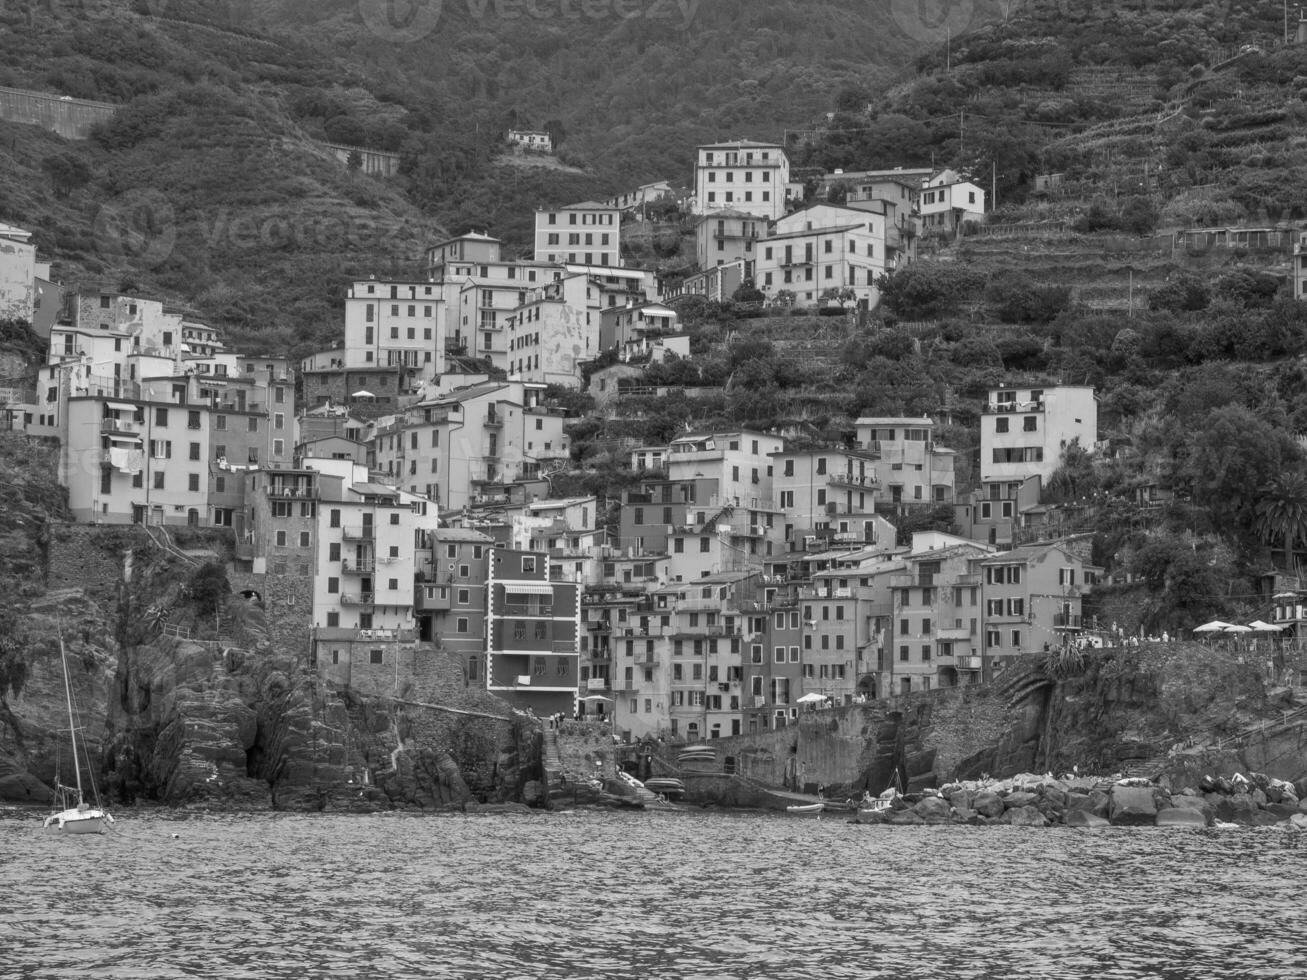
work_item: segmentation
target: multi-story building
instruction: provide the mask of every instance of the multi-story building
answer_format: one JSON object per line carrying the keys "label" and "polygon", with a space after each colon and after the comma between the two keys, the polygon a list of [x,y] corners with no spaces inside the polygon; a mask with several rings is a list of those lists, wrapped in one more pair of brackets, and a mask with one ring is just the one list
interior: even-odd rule
{"label": "multi-story building", "polygon": [[718,500],[705,502],[710,509],[715,505],[770,510],[774,500],[772,455],[784,449],[784,438],[748,430],[683,435],[672,440],[662,461],[668,480],[679,483],[707,477],[718,480]]}
{"label": "multi-story building", "polygon": [[741,603],[741,613],[746,616],[747,656],[742,656],[741,675],[743,729],[746,734],[785,727],[798,717],[799,709],[797,702],[803,691],[803,633],[800,605],[797,599],[774,595],[769,599]]}
{"label": "multi-story building", "polygon": [[412,493],[422,494],[446,510],[462,509],[474,502],[481,487],[535,477],[544,463],[568,456],[563,412],[544,403],[544,385],[510,381],[477,384],[425,399],[378,425],[372,437],[374,468]]}
{"label": "multi-story building", "polygon": [[980,576],[974,572],[975,564],[992,554],[992,549],[973,543],[946,543],[942,548],[917,548],[899,558],[905,570],[889,579],[892,601],[887,643],[890,653],[881,676],[885,693],[904,693],[980,682],[981,677],[984,621]]}
{"label": "multi-story building", "polygon": [[923,231],[943,231],[949,233],[955,232],[966,222],[984,223],[986,211],[986,193],[982,188],[953,171],[946,170],[935,175],[925,182],[921,189],[918,203]]}
{"label": "multi-story building", "polygon": [[609,198],[605,202],[608,207],[614,208],[624,213],[638,211],[648,205],[667,198],[676,196],[676,193],[667,179],[644,184],[631,191],[625,192]]}
{"label": "multi-story building", "polygon": [[983,653],[987,678],[1000,669],[1007,659],[1025,653],[1055,649],[1083,628],[1082,599],[1097,581],[1100,571],[1060,544],[1050,543],[1018,548],[977,561],[976,567],[982,586],[985,638]]}
{"label": "multi-story building", "polygon": [[379,281],[374,277],[351,283],[345,299],[345,343],[343,349],[343,366],[348,368],[403,367],[420,370],[424,375],[443,373],[445,362],[447,313],[441,287],[432,281]]}
{"label": "multi-story building", "polygon": [[757,244],[756,285],[769,298],[784,290],[793,291],[798,299],[810,303],[817,302],[827,290],[851,289],[856,299],[874,306],[880,296],[875,280],[887,270],[886,229],[888,223],[884,214],[829,204],[816,204],[777,219],[768,236]]}
{"label": "multi-story building", "polygon": [[1003,387],[990,390],[980,420],[980,479],[982,483],[1021,481],[1032,475],[1038,475],[1046,482],[1061,464],[1063,451],[1075,441],[1086,451],[1092,451],[1097,441],[1097,402],[1093,387],[1059,385],[1042,388]]}
{"label": "multi-story building", "polygon": [[524,381],[579,388],[581,383],[581,367],[599,354],[599,307],[590,307],[594,291],[585,275],[571,275],[535,291],[506,320],[509,374]]}
{"label": "multi-story building", "polygon": [[790,166],[784,148],[778,144],[743,140],[699,146],[696,153],[694,213],[702,215],[725,209],[733,209],[775,220],[785,213]]}
{"label": "multi-story building", "polygon": [[751,262],[755,259],[755,244],[768,234],[768,217],[732,209],[711,212],[702,217],[695,226],[696,260],[700,270],[740,261]]}
{"label": "multi-story building", "polygon": [[881,500],[890,507],[914,504],[951,504],[954,499],[954,451],[936,443],[934,436],[935,423],[930,418],[898,417],[864,417],[856,420],[855,427],[857,442],[862,448],[880,457],[875,464],[875,476],[882,490]]}
{"label": "multi-story building", "polygon": [[472,357],[489,358],[494,367],[506,368],[507,354],[504,327],[507,316],[524,303],[530,290],[561,278],[564,270],[556,264],[505,258],[501,240],[483,234],[470,233],[432,245],[426,252],[427,276],[440,287],[449,316],[446,328],[447,347]]}
{"label": "multi-story building", "polygon": [[620,228],[621,214],[618,208],[592,201],[588,201],[562,208],[537,210],[535,218],[535,257],[537,261],[604,266],[621,266]]}
{"label": "multi-story building", "polygon": [[[521,709],[534,711],[538,716],[576,711],[579,674],[580,586],[574,583],[549,582],[547,555],[497,548],[489,550],[486,661],[487,690]],[[595,701],[596,709],[609,702]]]}
{"label": "multi-story building", "polygon": [[1018,541],[1022,529],[1031,527],[1034,517],[1044,509],[1040,507],[1041,479],[1037,474],[1023,480],[986,482],[954,504],[955,524],[965,537],[1003,548],[1009,548]]}
{"label": "multi-story building", "polygon": [[568,581],[586,584],[597,580],[601,549],[606,543],[606,531],[596,525],[599,518],[597,497],[539,499],[526,503],[511,517],[515,546],[549,556],[549,579],[556,581]]}
{"label": "multi-story building", "polygon": [[[638,360],[649,357],[680,331],[679,314],[673,309],[660,303],[650,302],[602,309],[600,313],[599,347],[604,351],[616,349],[622,361]],[[689,356],[688,337],[681,339],[684,343],[672,345],[680,356]]]}
{"label": "multi-story building", "polygon": [[370,483],[367,469],[347,460],[307,459],[304,466],[315,471],[318,494],[313,606],[314,650],[319,669],[336,678],[349,679],[347,672],[361,655],[369,665],[384,665],[399,655],[398,644],[411,645],[415,639],[414,601],[417,555],[431,549],[430,535],[439,525],[436,507],[423,498],[392,487]]}
{"label": "multi-story building", "polygon": [[489,559],[495,541],[487,535],[470,528],[438,527],[430,532],[431,549],[419,553],[415,591],[415,615],[418,642],[435,644],[463,666],[468,685],[485,686]]}
{"label": "multi-story building", "polygon": [[[49,301],[39,292],[39,282],[49,285],[50,273],[49,263],[40,261],[30,232],[0,221],[0,319],[18,319],[36,325],[38,311],[48,312]],[[48,330],[43,333],[38,331],[39,336],[48,336]]]}
{"label": "multi-story building", "polygon": [[[783,451],[772,455],[773,483],[776,502],[785,519],[785,540],[792,544],[820,531],[829,529],[837,518],[846,521],[864,515],[874,515],[878,485],[875,472],[876,455],[864,451],[827,448]],[[855,535],[865,527],[875,528],[873,524],[859,521],[857,531],[847,529],[842,533]]]}
{"label": "multi-story building", "polygon": [[311,409],[326,406],[345,407],[361,419],[371,419],[396,412],[401,396],[415,392],[429,373],[424,366],[394,365],[346,366],[344,348],[337,347],[308,356],[300,362],[300,376],[303,387],[303,405]]}

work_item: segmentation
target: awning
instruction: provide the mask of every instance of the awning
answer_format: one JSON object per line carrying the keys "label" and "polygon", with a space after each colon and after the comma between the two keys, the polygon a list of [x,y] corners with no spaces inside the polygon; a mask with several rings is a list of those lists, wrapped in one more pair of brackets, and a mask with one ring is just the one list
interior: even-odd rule
{"label": "awning", "polygon": [[553,596],[553,586],[547,583],[504,583],[505,593],[512,594],[542,596]]}
{"label": "awning", "polygon": [[137,406],[128,403],[114,402],[106,402],[106,407],[111,410],[119,412],[128,412],[134,414],[137,410]]}
{"label": "awning", "polygon": [[139,446],[141,443],[141,437],[138,435],[111,435],[108,437],[111,442],[122,443]]}

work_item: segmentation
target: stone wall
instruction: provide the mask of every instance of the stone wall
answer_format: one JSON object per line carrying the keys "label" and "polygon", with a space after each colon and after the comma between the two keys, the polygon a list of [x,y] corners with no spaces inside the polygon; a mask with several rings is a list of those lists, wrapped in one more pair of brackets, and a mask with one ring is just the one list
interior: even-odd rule
{"label": "stone wall", "polygon": [[96,125],[107,122],[112,119],[117,107],[108,103],[61,97],[55,94],[0,87],[0,119],[10,122],[36,125],[52,130],[66,139],[87,139]]}
{"label": "stone wall", "polygon": [[306,664],[310,646],[313,600],[313,582],[311,576],[268,573],[258,574],[228,569],[228,579],[233,591],[237,593],[247,590],[255,590],[263,600],[269,637],[275,647],[284,653],[297,654]]}

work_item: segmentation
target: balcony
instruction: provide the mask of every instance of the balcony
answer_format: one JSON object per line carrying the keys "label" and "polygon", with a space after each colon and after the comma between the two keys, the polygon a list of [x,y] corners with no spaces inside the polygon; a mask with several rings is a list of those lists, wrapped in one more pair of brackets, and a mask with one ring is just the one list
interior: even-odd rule
{"label": "balcony", "polygon": [[1053,621],[1054,628],[1067,629],[1080,629],[1083,625],[1081,615],[1077,614],[1058,613],[1054,614]]}
{"label": "balcony", "polygon": [[503,417],[495,412],[489,412],[486,416],[484,426],[492,428],[502,428],[503,424]]}
{"label": "balcony", "polygon": [[845,473],[838,473],[829,475],[828,484],[870,489],[875,489],[879,487],[879,483],[873,474],[857,475]]}
{"label": "balcony", "polygon": [[140,434],[143,427],[142,423],[138,422],[133,419],[125,419],[121,420],[106,418],[102,420],[101,431],[105,433],[119,433]]}
{"label": "balcony", "polygon": [[542,617],[547,618],[553,617],[553,603],[533,604],[503,603],[498,614],[503,617],[526,618]]}
{"label": "balcony", "polygon": [[374,642],[413,643],[416,639],[414,630],[394,629],[358,629],[342,627],[314,627],[314,638],[320,642]]}
{"label": "balcony", "polygon": [[978,671],[982,669],[982,658],[978,655],[960,655],[955,658],[957,669],[961,670]]}
{"label": "balcony", "polygon": [[342,606],[370,606],[374,605],[375,594],[370,592],[365,593],[344,593],[340,595],[339,601]]}
{"label": "balcony", "polygon": [[342,535],[344,540],[367,541],[373,541],[375,532],[373,525],[362,525],[360,526],[346,526],[342,528]]}
{"label": "balcony", "polygon": [[1000,414],[1020,412],[1044,412],[1045,406],[1043,398],[1026,401],[987,402],[982,409],[983,414]]}
{"label": "balcony", "polygon": [[601,677],[591,677],[585,681],[585,687],[587,691],[605,691],[609,689],[609,683],[607,678]]}
{"label": "balcony", "polygon": [[945,629],[936,629],[935,636],[937,640],[948,642],[965,641],[971,639],[973,633],[967,628],[947,628]]}
{"label": "balcony", "polygon": [[272,484],[266,489],[269,497],[281,499],[295,498],[300,499],[315,499],[317,495],[316,485],[310,482],[291,484]]}
{"label": "balcony", "polygon": [[376,564],[374,559],[352,560],[346,559],[342,561],[342,573],[348,575],[368,575],[375,572]]}
{"label": "balcony", "polygon": [[599,633],[603,634],[607,634],[611,632],[611,625],[608,621],[602,620],[586,621],[586,627],[587,631]]}

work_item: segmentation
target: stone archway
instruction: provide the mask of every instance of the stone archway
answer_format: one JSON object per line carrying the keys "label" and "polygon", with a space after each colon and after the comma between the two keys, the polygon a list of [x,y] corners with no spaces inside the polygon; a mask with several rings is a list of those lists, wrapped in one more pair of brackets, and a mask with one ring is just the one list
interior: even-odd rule
{"label": "stone archway", "polygon": [[857,686],[857,694],[869,700],[875,700],[878,692],[878,684],[876,675],[872,673],[868,673],[863,675],[859,680]]}

